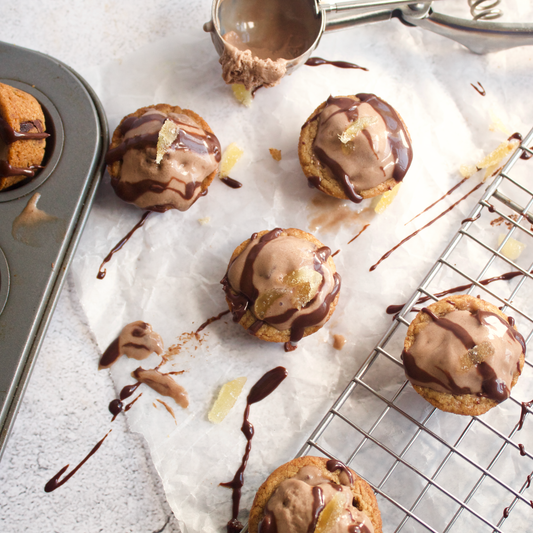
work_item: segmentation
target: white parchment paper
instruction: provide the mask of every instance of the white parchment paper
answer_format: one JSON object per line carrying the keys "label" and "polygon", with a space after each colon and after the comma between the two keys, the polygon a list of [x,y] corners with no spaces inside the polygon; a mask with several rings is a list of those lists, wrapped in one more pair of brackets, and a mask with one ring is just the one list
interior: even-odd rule
{"label": "white parchment paper", "polygon": [[[105,280],[95,279],[100,263],[114,245],[133,227],[143,213],[115,197],[107,176],[102,184],[72,267],[74,281],[82,305],[100,348],[104,350],[125,324],[139,319],[149,322],[162,336],[166,346],[182,345],[162,371],[186,371],[175,379],[189,391],[190,405],[186,411],[144,386],[142,397],[128,413],[130,427],[145,436],[172,508],[185,532],[220,532],[231,515],[231,491],[218,485],[233,478],[246,444],[240,430],[247,391],[265,372],[280,364],[288,369],[288,377],[270,397],[252,407],[250,417],[256,432],[244,483],[241,518],[245,520],[255,491],[272,469],[292,458],[391,322],[384,309],[409,297],[484,189],[400,249],[370,274],[369,267],[394,245],[468,191],[481,179],[477,174],[448,200],[406,227],[407,221],[459,181],[459,165],[474,164],[508,136],[488,129],[495,115],[512,131],[528,132],[533,122],[529,97],[532,79],[533,47],[477,57],[452,41],[392,22],[324,36],[315,55],[329,59],[350,61],[368,67],[368,71],[303,66],[274,89],[259,91],[250,109],[239,104],[221,78],[218,60],[208,35],[199,29],[161,41],[119,61],[89,72],[87,78],[103,101],[112,132],[122,117],[142,106],[163,102],[194,110],[209,123],[224,147],[235,141],[245,153],[230,175],[244,184],[234,191],[216,179],[208,191],[189,211],[154,214],[107,266]],[[342,279],[341,297],[332,320],[316,334],[301,341],[296,351],[286,354],[281,345],[264,343],[252,337],[227,316],[204,329],[199,340],[184,335],[227,308],[220,283],[233,249],[255,232],[280,226],[310,230],[334,251],[341,249],[335,260]],[[300,127],[316,107],[329,96],[373,92],[394,106],[404,119],[412,138],[415,158],[395,201],[381,216],[368,209],[370,202],[358,205],[330,200],[309,187],[298,163],[297,146]],[[235,407],[220,425],[212,425],[206,416],[222,384],[241,375],[249,379]],[[110,370],[118,390],[134,381],[130,374],[139,363],[122,357]],[[333,348],[332,335],[341,334],[348,340],[342,352]],[[469,85],[480,81],[488,94],[484,98]],[[281,149],[282,161],[273,161],[268,148]],[[142,363],[145,368],[156,366],[160,360],[156,355]],[[156,398],[173,406],[176,422]],[[354,242],[347,244],[368,222],[370,227]],[[209,216],[209,224],[198,222]]]}

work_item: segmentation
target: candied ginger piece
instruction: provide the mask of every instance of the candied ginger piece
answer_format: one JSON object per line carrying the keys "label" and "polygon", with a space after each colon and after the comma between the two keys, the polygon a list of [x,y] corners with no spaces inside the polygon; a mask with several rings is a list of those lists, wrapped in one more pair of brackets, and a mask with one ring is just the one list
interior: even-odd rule
{"label": "candied ginger piece", "polygon": [[377,117],[364,116],[359,118],[352,123],[348,127],[339,137],[340,141],[344,144],[346,144],[352,140],[362,131],[372,125],[377,124]]}
{"label": "candied ginger piece", "polygon": [[244,152],[236,143],[231,143],[224,151],[222,155],[220,167],[220,177],[227,177],[232,169],[242,156]]}
{"label": "candied ginger piece", "polygon": [[513,139],[511,142],[507,140],[500,144],[494,151],[489,154],[479,162],[476,165],[478,169],[486,169],[486,171],[483,179],[485,180],[494,173],[494,172],[506,157],[514,152],[520,144],[518,140]]}
{"label": "candied ginger piece", "polygon": [[[517,259],[521,254],[527,245],[523,243],[511,237],[510,237],[505,244],[501,250],[502,255],[513,261]],[[498,238],[498,246],[502,243],[505,237],[505,234],[500,234]]]}
{"label": "candied ginger piece", "polygon": [[232,90],[236,99],[241,103],[247,107],[250,107],[252,102],[253,98],[251,91],[247,90],[243,84],[232,84]]}
{"label": "candied ginger piece", "polygon": [[273,159],[277,161],[281,161],[282,157],[281,154],[281,150],[280,150],[273,148],[269,148],[269,151]]}
{"label": "candied ginger piece", "polygon": [[209,216],[205,216],[207,217],[199,218],[198,221],[201,225],[207,225],[209,224],[211,219],[210,218]]}
{"label": "candied ginger piece", "polygon": [[280,298],[285,294],[285,291],[278,289],[272,289],[261,294],[256,300],[254,306],[254,315],[261,320],[265,317],[272,305]]}
{"label": "candied ginger piece", "polygon": [[474,165],[461,165],[460,168],[460,174],[461,174],[463,178],[468,178],[470,177],[478,171],[478,168]]}
{"label": "candied ginger piece", "polygon": [[483,362],[488,358],[494,355],[495,350],[493,345],[488,341],[483,341],[472,348],[466,352],[465,356],[462,361],[462,369],[466,371],[472,367],[472,366],[477,365]]}
{"label": "candied ginger piece", "polygon": [[213,406],[208,415],[208,420],[215,424],[222,422],[234,405],[242,390],[247,380],[247,377],[240,377],[228,382],[223,385]]}
{"label": "candied ginger piece", "polygon": [[502,132],[509,137],[510,133],[510,132],[501,119],[497,116],[493,110],[490,110],[490,117],[492,122],[488,129],[491,131],[496,131],[498,130]]}
{"label": "candied ginger piece", "polygon": [[346,499],[342,492],[338,492],[325,507],[319,516],[315,530],[315,533],[328,533],[333,531],[344,511],[346,506]]}
{"label": "candied ginger piece", "polygon": [[165,154],[169,149],[178,136],[180,128],[176,123],[169,119],[166,119],[164,123],[159,132],[157,144],[156,163],[160,164]]}
{"label": "candied ginger piece", "polygon": [[375,205],[374,210],[377,214],[382,214],[391,204],[394,199],[398,193],[399,189],[401,185],[401,181],[390,190],[383,193]]}
{"label": "candied ginger piece", "polygon": [[309,267],[303,267],[290,273],[283,278],[283,283],[292,288],[292,303],[296,308],[300,309],[315,297],[319,289],[322,282],[322,275],[315,270]]}

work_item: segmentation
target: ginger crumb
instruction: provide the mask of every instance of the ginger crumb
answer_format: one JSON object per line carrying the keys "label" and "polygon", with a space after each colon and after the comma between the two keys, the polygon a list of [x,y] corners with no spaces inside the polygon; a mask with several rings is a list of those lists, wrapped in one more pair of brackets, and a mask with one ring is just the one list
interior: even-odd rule
{"label": "ginger crumb", "polygon": [[275,161],[281,161],[282,157],[281,152],[282,151],[274,148],[269,148],[269,151],[272,157]]}
{"label": "ginger crumb", "polygon": [[208,225],[210,222],[210,218],[208,215],[207,217],[199,218],[198,221],[201,225]]}
{"label": "ginger crumb", "polygon": [[348,143],[352,140],[362,131],[372,125],[377,124],[377,118],[364,116],[357,119],[339,136],[339,140],[344,144]]}
{"label": "ginger crumb", "polygon": [[240,103],[247,107],[250,107],[252,102],[253,98],[251,91],[247,90],[243,84],[232,84],[232,90],[235,97]]}
{"label": "ginger crumb", "polygon": [[242,156],[244,152],[236,143],[231,143],[224,151],[222,155],[220,166],[220,173],[219,171],[220,178],[227,177],[234,166],[239,160]]}

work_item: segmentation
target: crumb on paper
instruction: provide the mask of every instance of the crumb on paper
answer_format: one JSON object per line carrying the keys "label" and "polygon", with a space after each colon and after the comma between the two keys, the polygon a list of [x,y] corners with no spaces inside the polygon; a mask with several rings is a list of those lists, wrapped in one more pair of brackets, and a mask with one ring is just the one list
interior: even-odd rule
{"label": "crumb on paper", "polygon": [[247,377],[240,377],[228,382],[223,385],[218,395],[208,416],[209,421],[216,424],[222,422],[234,405],[242,390],[247,380]]}
{"label": "crumb on paper", "polygon": [[352,140],[362,131],[372,125],[377,124],[377,117],[372,117],[364,116],[359,118],[349,125],[345,131],[339,136],[340,141],[344,144],[346,144]]}
{"label": "crumb on paper", "polygon": [[207,225],[209,224],[211,219],[210,218],[209,216],[205,216],[207,217],[199,218],[198,221],[200,224],[201,225]]}
{"label": "crumb on paper", "polygon": [[460,168],[460,173],[463,178],[469,178],[479,170],[475,165],[461,165]]}
{"label": "crumb on paper", "polygon": [[334,349],[341,351],[345,345],[347,341],[345,337],[344,336],[339,334],[335,334],[334,336],[333,334],[333,345]]}
{"label": "crumb on paper", "polygon": [[236,143],[231,143],[224,151],[222,155],[219,174],[221,178],[228,177],[230,172],[242,156],[244,152]]}
{"label": "crumb on paper", "polygon": [[375,205],[374,210],[378,214],[382,214],[391,204],[398,193],[399,189],[401,185],[401,181],[391,189],[392,190],[387,191],[380,196]]}
{"label": "crumb on paper", "polygon": [[[513,261],[517,259],[522,253],[526,246],[525,244],[511,237],[510,237],[505,244],[501,250],[502,255]],[[498,245],[499,247],[505,238],[505,234],[500,234],[498,238]]]}
{"label": "crumb on paper", "polygon": [[171,120],[166,119],[164,123],[159,132],[157,146],[156,163],[160,164],[165,154],[169,149],[178,136],[180,128],[176,123]]}
{"label": "crumb on paper", "polygon": [[239,83],[236,83],[231,86],[234,95],[238,102],[242,104],[247,107],[250,107],[252,102],[253,98],[251,90],[247,90],[244,85]]}
{"label": "crumb on paper", "polygon": [[274,148],[269,148],[269,151],[272,157],[275,161],[281,161],[282,157],[281,152],[282,151]]}

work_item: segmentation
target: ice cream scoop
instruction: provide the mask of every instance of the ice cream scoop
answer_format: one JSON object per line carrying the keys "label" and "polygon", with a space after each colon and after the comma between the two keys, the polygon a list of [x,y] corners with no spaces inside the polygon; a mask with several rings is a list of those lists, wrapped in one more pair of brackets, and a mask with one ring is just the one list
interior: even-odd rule
{"label": "ice cream scoop", "polygon": [[[214,0],[212,7],[212,19],[204,25],[204,30],[211,33],[212,40],[223,64],[224,78],[228,83],[243,83],[248,86],[261,86],[261,73],[266,69],[264,85],[271,86],[306,61],[318,45],[323,33],[362,24],[389,20],[394,17],[409,26],[418,26],[461,43],[475,53],[487,53],[525,45],[533,45],[533,24],[520,24],[500,23],[478,20],[470,21],[433,12],[432,2],[415,3],[409,0],[359,0],[327,4],[312,0]],[[277,72],[278,80],[274,80],[273,68]],[[246,72],[251,73],[252,79],[245,78]]]}

